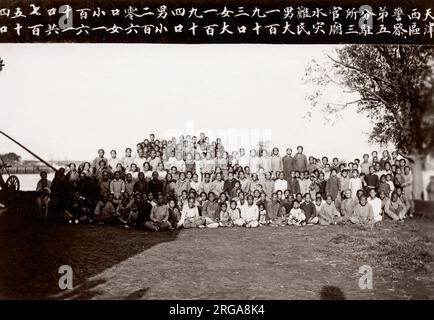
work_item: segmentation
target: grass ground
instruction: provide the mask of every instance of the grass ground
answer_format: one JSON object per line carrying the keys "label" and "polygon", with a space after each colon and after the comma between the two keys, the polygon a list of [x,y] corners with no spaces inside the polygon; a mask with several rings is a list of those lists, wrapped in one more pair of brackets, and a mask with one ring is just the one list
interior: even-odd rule
{"label": "grass ground", "polygon": [[[140,299],[345,299],[434,299],[434,219],[419,217],[402,224],[384,222],[372,230],[366,230],[351,226],[275,227],[263,227],[256,229],[234,228],[181,230],[161,233],[147,232],[115,226],[69,225],[37,221],[29,215],[29,208],[3,212],[0,216],[0,298],[45,299]],[[58,286],[58,270],[61,265],[70,265],[73,270],[74,290],[61,291]],[[358,271],[362,265],[371,266],[373,273],[373,289],[361,290],[358,285],[361,275]],[[429,213],[433,207],[425,207],[418,211]]]}

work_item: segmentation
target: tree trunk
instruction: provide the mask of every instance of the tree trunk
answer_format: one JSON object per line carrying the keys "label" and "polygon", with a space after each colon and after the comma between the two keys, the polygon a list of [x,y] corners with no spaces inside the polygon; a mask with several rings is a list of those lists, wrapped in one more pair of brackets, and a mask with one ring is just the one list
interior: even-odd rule
{"label": "tree trunk", "polygon": [[413,187],[414,199],[419,200],[423,199],[423,176],[424,162],[427,156],[415,155],[412,157],[413,163],[412,162],[413,183]]}

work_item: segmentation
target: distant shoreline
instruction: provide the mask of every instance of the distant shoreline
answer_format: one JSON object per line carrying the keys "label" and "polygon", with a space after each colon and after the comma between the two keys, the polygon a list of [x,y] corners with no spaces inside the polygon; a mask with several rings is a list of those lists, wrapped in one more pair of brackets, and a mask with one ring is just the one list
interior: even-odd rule
{"label": "distant shoreline", "polygon": [[19,165],[15,165],[17,166],[12,166],[8,168],[9,173],[12,174],[37,174],[43,171],[49,172],[50,173],[55,171],[50,168],[51,167],[45,166],[31,166]]}

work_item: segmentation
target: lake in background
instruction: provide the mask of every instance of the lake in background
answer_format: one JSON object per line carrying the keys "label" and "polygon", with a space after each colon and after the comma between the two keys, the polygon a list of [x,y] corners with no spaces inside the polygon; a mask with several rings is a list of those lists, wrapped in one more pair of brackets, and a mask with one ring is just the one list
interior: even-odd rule
{"label": "lake in background", "polygon": [[[19,174],[15,175],[17,176],[20,182],[20,190],[25,191],[31,191],[36,190],[36,185],[40,178],[40,174]],[[48,180],[52,181],[54,177],[54,172],[52,173],[48,173]],[[7,175],[3,175],[3,179],[7,179]]]}

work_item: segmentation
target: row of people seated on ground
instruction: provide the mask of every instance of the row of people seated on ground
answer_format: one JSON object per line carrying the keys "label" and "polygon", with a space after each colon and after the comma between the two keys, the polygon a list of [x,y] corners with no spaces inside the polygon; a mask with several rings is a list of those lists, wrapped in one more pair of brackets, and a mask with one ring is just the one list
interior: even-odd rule
{"label": "row of people seated on ground", "polygon": [[63,213],[63,219],[70,223],[89,222],[99,224],[121,224],[128,228],[133,227],[143,228],[156,231],[178,228],[212,228],[236,226],[253,228],[258,226],[315,225],[355,224],[368,227],[383,220],[404,221],[409,215],[410,206],[399,187],[389,198],[382,191],[378,198],[376,190],[370,190],[368,197],[360,190],[357,199],[352,198],[350,190],[344,190],[341,199],[335,201],[329,196],[324,200],[319,193],[313,201],[310,193],[284,196],[281,192],[273,193],[269,201],[263,192],[258,197],[247,195],[240,191],[237,197],[230,199],[224,192],[218,196],[211,192],[207,194],[203,191],[199,196],[193,189],[190,193],[184,192],[179,200],[159,192],[154,199],[153,193],[145,194],[136,193],[132,195],[124,194],[120,202],[115,202],[112,194],[103,197],[94,208],[89,207],[85,199],[77,190],[74,194],[72,201],[67,205]]}

